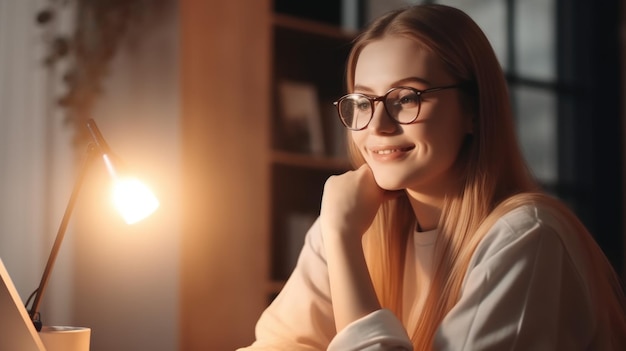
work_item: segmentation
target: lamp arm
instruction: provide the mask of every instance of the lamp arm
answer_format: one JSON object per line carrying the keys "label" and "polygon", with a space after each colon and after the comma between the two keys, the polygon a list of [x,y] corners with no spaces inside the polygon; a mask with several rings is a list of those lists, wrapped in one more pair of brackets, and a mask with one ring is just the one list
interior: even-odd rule
{"label": "lamp arm", "polygon": [[95,143],[97,147],[99,147],[102,154],[111,154],[111,150],[99,129],[93,119],[89,119],[86,123],[87,128],[91,135],[92,139]]}
{"label": "lamp arm", "polygon": [[39,285],[34,294],[35,299],[29,311],[29,315],[35,326],[38,332],[41,330],[42,325],[39,314],[39,307],[46,288],[49,277],[54,265],[64,237],[77,197],[82,186],[83,180],[89,165],[98,151],[94,144],[90,143],[87,148],[87,154],[83,162],[81,170],[75,183],[63,217],[57,232],[54,244],[51,251]]}

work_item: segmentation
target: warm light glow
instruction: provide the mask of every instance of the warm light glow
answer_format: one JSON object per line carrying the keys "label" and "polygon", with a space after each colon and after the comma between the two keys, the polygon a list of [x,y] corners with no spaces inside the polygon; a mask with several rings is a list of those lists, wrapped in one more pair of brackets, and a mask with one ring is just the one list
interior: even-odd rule
{"label": "warm light glow", "polygon": [[113,201],[116,208],[121,215],[128,224],[132,224],[141,220],[153,213],[159,206],[159,202],[147,186],[136,179],[130,178],[124,179],[116,179],[114,186]]}

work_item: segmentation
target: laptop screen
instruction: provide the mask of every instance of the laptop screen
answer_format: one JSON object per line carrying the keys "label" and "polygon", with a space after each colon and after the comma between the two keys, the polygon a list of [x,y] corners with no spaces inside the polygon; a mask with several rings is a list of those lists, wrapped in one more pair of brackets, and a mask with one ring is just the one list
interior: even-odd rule
{"label": "laptop screen", "polygon": [[18,293],[1,259],[0,260],[0,350],[39,351],[44,351],[46,350],[38,334]]}

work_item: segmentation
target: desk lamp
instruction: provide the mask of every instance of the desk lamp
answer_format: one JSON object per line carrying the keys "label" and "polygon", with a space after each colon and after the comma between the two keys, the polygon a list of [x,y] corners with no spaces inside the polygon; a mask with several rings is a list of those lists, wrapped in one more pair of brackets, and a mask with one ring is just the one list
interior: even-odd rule
{"label": "desk lamp", "polygon": [[[149,189],[136,179],[127,177],[121,172],[121,162],[114,156],[93,119],[89,119],[86,124],[90,134],[91,140],[87,147],[87,153],[80,172],[74,186],[63,217],[57,232],[56,237],[38,288],[31,294],[26,303],[26,307],[37,331],[41,331],[42,325],[39,311],[40,303],[45,291],[49,277],[54,265],[61,245],[79,192],[86,172],[91,162],[95,156],[101,156],[108,172],[113,181],[113,203],[127,224],[132,224],[143,219],[148,216],[158,208],[159,202]],[[32,306],[28,308],[29,303],[34,296]]]}

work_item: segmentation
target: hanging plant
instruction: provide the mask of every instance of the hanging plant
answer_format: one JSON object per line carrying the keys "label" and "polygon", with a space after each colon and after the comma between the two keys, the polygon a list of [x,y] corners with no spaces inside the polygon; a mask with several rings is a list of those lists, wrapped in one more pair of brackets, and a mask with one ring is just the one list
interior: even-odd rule
{"label": "hanging plant", "polygon": [[36,22],[44,28],[53,26],[60,12],[70,5],[74,14],[74,30],[67,35],[53,35],[47,40],[48,52],[43,63],[51,69],[64,60],[68,63],[67,70],[63,75],[63,82],[66,87],[64,94],[57,99],[58,105],[64,109],[65,115],[64,121],[75,126],[75,143],[81,143],[86,139],[85,122],[90,118],[96,100],[101,91],[103,79],[107,75],[110,63],[123,42],[132,32],[140,33],[159,20],[159,16],[165,2],[173,0],[49,0],[49,4],[36,15]]}

